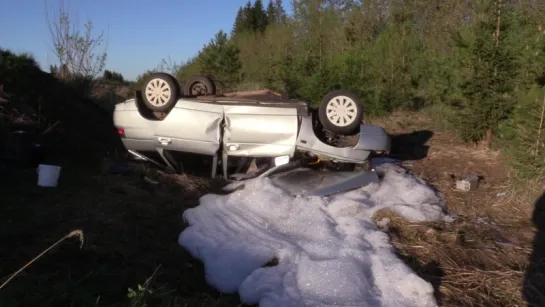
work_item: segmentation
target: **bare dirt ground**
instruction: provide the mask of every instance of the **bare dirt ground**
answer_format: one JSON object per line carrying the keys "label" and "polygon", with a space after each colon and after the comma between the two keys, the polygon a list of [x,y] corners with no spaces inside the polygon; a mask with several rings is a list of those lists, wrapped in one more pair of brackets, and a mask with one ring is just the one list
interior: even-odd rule
{"label": "bare dirt ground", "polygon": [[[10,171],[0,170],[0,184],[2,188],[0,236],[0,282],[56,241],[74,229],[81,229],[85,235],[82,247],[76,238],[68,239],[35,262],[0,290],[0,306],[241,306],[237,295],[223,296],[206,285],[202,265],[177,245],[177,237],[184,227],[183,210],[198,205],[198,198],[205,193],[217,192],[222,183],[196,177],[164,175],[145,167],[132,166],[132,172],[126,175],[112,174],[105,165],[103,169],[76,169],[68,166],[63,169],[59,187],[55,189],[42,189],[35,186],[36,174],[34,169]],[[535,185],[517,186],[504,167],[501,155],[485,149],[463,145],[454,134],[434,128],[433,122],[423,115],[398,113],[385,119],[373,121],[386,127],[394,136],[393,155],[403,160],[408,168],[444,193],[449,211],[459,216],[450,224],[408,223],[388,212],[380,212],[376,218],[390,217],[388,232],[401,257],[421,276],[435,286],[437,298],[441,306],[526,306],[522,297],[522,284],[528,265],[535,230],[530,221],[534,199],[539,193]],[[453,178],[469,172],[482,176],[478,190],[471,192],[455,191]],[[155,179],[159,184],[151,184],[143,180],[145,176]]]}
{"label": "bare dirt ground", "polygon": [[[452,224],[408,223],[388,212],[379,213],[377,220],[387,216],[393,220],[388,229],[392,239],[401,256],[424,278],[434,285],[438,302],[442,306],[527,306],[522,296],[522,285],[532,248],[532,242],[535,230],[530,221],[535,197],[540,195],[536,184],[519,185],[510,176],[499,153],[476,146],[463,144],[453,132],[437,130],[430,119],[422,114],[397,113],[385,120],[373,121],[384,126],[395,136],[392,154],[404,160],[408,168],[443,193],[450,212],[459,216]],[[454,178],[473,172],[481,178],[477,190],[469,192],[456,191]]]}

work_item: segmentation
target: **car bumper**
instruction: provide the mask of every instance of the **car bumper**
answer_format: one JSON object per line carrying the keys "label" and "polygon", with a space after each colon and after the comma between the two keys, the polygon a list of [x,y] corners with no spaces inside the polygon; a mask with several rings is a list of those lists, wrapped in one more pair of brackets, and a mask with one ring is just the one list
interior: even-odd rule
{"label": "car bumper", "polygon": [[360,150],[380,152],[386,152],[390,151],[391,147],[391,140],[389,135],[384,128],[372,125],[362,124],[360,127],[360,131],[359,138],[358,142],[354,148],[356,150]]}

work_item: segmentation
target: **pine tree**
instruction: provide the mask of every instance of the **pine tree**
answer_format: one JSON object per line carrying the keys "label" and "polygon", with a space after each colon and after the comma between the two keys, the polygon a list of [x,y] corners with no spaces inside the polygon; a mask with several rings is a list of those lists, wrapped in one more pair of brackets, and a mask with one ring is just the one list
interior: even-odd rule
{"label": "pine tree", "polygon": [[200,66],[203,74],[213,75],[223,89],[231,87],[239,81],[237,77],[242,66],[239,57],[240,50],[232,43],[229,40],[226,33],[220,30],[206,47],[201,52],[199,55]]}
{"label": "pine tree", "polygon": [[277,23],[276,8],[274,3],[270,0],[267,7],[267,15],[268,25]]}
{"label": "pine tree", "polygon": [[541,175],[545,167],[545,132],[545,80],[542,76],[545,76],[545,29],[529,25],[517,31],[515,43],[522,41],[527,42],[519,50],[518,54],[522,58],[521,63],[523,68],[517,98],[518,103],[511,120],[503,126],[501,137],[508,154],[511,158],[511,164],[518,170],[518,174],[524,177],[533,177]]}
{"label": "pine tree", "polygon": [[286,19],[286,14],[284,9],[282,5],[282,0],[275,0],[274,8],[275,12],[275,21],[278,23],[285,23]]}
{"label": "pine tree", "polygon": [[262,1],[263,0],[256,0],[253,7],[252,6],[253,18],[253,28],[255,31],[259,31],[263,32],[266,28],[268,24],[267,16],[267,12],[266,14]]}
{"label": "pine tree", "polygon": [[498,10],[498,5],[502,2],[498,0],[489,2],[481,16],[485,16],[477,22],[475,43],[470,47],[472,75],[462,86],[462,91],[467,103],[458,115],[462,138],[467,141],[480,141],[485,139],[486,143],[490,145],[492,134],[498,127],[501,122],[509,118],[512,112],[516,102],[513,97],[517,76],[517,68],[514,54],[505,39],[511,29],[509,13]]}
{"label": "pine tree", "polygon": [[245,27],[245,31],[254,31],[255,29],[254,24],[255,26],[256,20],[253,7],[250,1],[249,0],[243,9],[244,20],[243,27],[244,29]]}
{"label": "pine tree", "polygon": [[244,10],[241,6],[237,13],[232,31],[232,36],[242,33],[246,30],[246,18]]}
{"label": "pine tree", "polygon": [[105,71],[104,69],[103,75],[103,79],[107,80],[111,80],[113,75],[112,72],[107,69]]}

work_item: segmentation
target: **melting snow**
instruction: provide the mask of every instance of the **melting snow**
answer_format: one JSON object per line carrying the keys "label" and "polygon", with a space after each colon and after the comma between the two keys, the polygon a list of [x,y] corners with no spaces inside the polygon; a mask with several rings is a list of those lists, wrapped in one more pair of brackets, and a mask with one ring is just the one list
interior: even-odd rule
{"label": "melting snow", "polygon": [[[396,256],[387,234],[380,230],[371,219],[378,209],[388,208],[413,221],[449,221],[450,217],[445,212],[442,196],[401,167],[390,163],[377,166],[376,170],[384,176],[381,184],[374,183],[356,190],[330,197],[294,197],[276,186],[267,177],[246,181],[245,188],[224,196],[209,194],[202,197],[198,207],[186,210],[184,215],[189,225],[179,236],[179,244],[205,263],[206,281],[223,293],[239,293],[243,303],[258,304],[262,307],[273,306],[396,306],[436,306],[432,286],[418,276]],[[272,259],[278,260],[276,265],[266,266]]]}

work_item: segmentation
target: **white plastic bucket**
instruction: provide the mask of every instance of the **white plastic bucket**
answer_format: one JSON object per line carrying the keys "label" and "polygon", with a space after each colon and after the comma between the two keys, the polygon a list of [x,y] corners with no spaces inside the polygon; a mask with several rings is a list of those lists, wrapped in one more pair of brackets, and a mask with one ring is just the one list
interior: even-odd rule
{"label": "white plastic bucket", "polygon": [[38,180],[37,185],[43,187],[56,187],[58,183],[58,180],[60,175],[61,167],[59,166],[54,165],[40,164],[37,169],[38,176]]}

